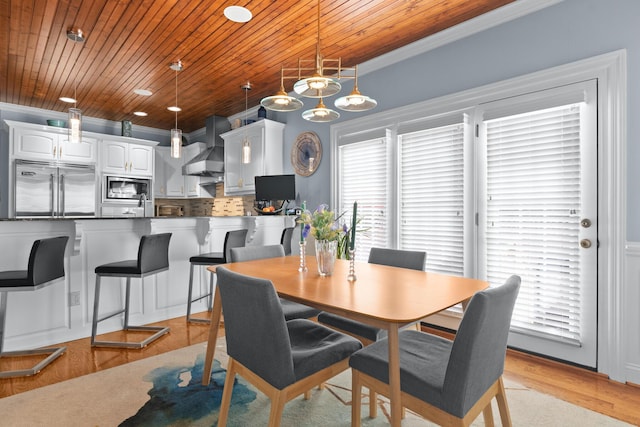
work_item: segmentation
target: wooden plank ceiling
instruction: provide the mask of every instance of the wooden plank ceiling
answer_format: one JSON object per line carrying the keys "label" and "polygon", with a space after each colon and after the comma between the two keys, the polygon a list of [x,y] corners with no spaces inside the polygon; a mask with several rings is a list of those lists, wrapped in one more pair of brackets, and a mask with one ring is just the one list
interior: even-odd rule
{"label": "wooden plank ceiling", "polygon": [[[353,66],[497,8],[514,0],[322,0],[320,8],[320,32],[318,28],[317,0],[308,0],[0,0],[0,101],[51,110],[66,111],[69,105],[58,100],[59,96],[76,96],[84,115],[117,121],[132,120],[134,124],[159,128],[172,128],[176,116],[165,108],[175,104],[175,73],[168,65],[180,59],[185,69],[178,74],[178,105],[184,110],[178,114],[179,127],[188,132],[204,127],[206,116],[217,115],[227,117],[244,110],[245,102],[241,85],[250,80],[253,88],[249,93],[249,107],[257,105],[262,98],[274,94],[280,87],[280,66],[296,66],[299,58],[313,59],[319,33],[322,55],[327,58],[342,58],[344,66]],[[253,20],[243,24],[227,20],[223,14],[224,8],[233,4],[244,6],[252,12]],[[76,43],[66,38],[66,31],[72,27],[80,28],[87,34],[85,43]],[[136,88],[150,89],[154,94],[147,98],[133,93]],[[133,111],[146,111],[148,117],[135,117]],[[285,81],[285,89],[291,92],[293,81]]]}

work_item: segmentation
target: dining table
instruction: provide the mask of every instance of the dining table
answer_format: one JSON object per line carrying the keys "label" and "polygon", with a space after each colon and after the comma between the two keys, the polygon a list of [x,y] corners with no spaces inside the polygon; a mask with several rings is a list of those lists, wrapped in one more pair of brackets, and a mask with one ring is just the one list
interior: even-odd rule
{"label": "dining table", "polygon": [[[350,261],[337,258],[332,275],[321,276],[318,271],[315,256],[307,256],[303,259],[295,255],[290,256],[231,263],[208,267],[213,272],[218,268],[223,267],[240,274],[271,280],[278,296],[380,328],[388,330],[390,403],[391,426],[400,426],[402,413],[398,330],[406,325],[418,322],[428,316],[461,303],[466,304],[475,293],[489,287],[487,281],[426,271],[415,270],[355,261],[352,266],[355,280],[349,280]],[[202,385],[208,385],[210,381],[216,344],[222,311],[220,295],[216,286],[211,316],[211,321],[202,380]]]}

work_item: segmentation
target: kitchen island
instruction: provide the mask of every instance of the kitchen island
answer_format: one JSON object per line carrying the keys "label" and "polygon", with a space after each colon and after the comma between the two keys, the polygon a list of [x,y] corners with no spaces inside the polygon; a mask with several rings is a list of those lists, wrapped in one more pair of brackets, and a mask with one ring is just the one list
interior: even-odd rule
{"label": "kitchen island", "polygon": [[[2,248],[0,271],[26,269],[33,240],[64,235],[70,236],[65,255],[65,279],[35,292],[13,292],[8,299],[5,351],[45,346],[90,336],[95,282],[94,267],[103,264],[136,257],[140,238],[144,234],[172,233],[169,251],[169,270],[146,278],[142,287],[139,279],[132,279],[131,296],[131,324],[146,324],[186,315],[190,259],[193,255],[222,250],[225,235],[227,231],[243,228],[248,228],[247,245],[279,244],[282,230],[294,224],[295,217],[277,216],[195,217],[160,217],[121,219],[94,218],[86,219],[0,219],[0,244]],[[101,313],[113,312],[123,306],[124,279],[110,278],[104,281],[100,303]],[[200,267],[194,275],[194,294],[205,293],[208,283],[208,271]],[[99,333],[118,330],[122,328],[121,318],[117,316],[100,324]],[[194,313],[206,311],[206,298],[191,306]]]}

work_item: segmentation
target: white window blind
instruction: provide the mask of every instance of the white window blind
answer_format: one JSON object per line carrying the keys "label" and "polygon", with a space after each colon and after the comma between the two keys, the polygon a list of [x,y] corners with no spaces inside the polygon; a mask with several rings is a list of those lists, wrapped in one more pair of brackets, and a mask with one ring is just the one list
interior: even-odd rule
{"label": "white window blind", "polygon": [[340,170],[339,193],[339,209],[346,212],[344,219],[350,224],[352,209],[355,200],[358,204],[357,216],[360,220],[357,228],[356,239],[356,260],[367,261],[371,247],[388,247],[388,179],[389,173],[387,163],[388,154],[385,137],[371,140],[343,145],[339,147],[339,164]]}
{"label": "white window blind", "polygon": [[455,275],[463,275],[464,270],[464,125],[459,123],[406,134],[399,136],[399,247],[406,250],[422,250],[427,252],[426,270]]}
{"label": "white window blind", "polygon": [[522,277],[522,284],[512,321],[512,328],[528,334],[548,337],[578,344],[580,340],[580,260],[578,243],[580,207],[580,108],[578,103],[486,121],[487,155],[487,210],[486,214],[487,278],[492,284],[501,284],[512,273]]}

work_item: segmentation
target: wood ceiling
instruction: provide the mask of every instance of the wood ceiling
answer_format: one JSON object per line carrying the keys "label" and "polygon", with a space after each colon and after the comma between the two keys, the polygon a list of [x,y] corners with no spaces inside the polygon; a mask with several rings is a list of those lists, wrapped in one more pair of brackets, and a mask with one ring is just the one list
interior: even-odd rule
{"label": "wood ceiling", "polygon": [[[254,88],[249,93],[249,107],[257,105],[262,98],[274,94],[280,87],[280,66],[296,66],[298,58],[313,59],[318,35],[317,0],[0,0],[0,102],[65,112],[70,105],[58,100],[60,96],[74,96],[74,89],[83,115],[116,121],[131,120],[134,124],[159,128],[171,128],[176,116],[165,108],[175,104],[175,73],[168,65],[180,59],[185,67],[178,75],[178,105],[184,110],[178,114],[179,127],[188,132],[204,127],[206,117],[215,115],[227,117],[245,110],[244,92],[240,86],[249,80]],[[343,66],[352,66],[376,57],[509,3],[514,0],[322,0],[320,12],[321,54],[328,58],[342,58]],[[244,6],[252,12],[253,20],[243,24],[227,20],[223,14],[224,8],[234,4]],[[85,43],[76,43],[66,38],[66,31],[72,27],[80,28],[87,34]],[[135,88],[150,89],[154,95],[145,97],[132,93]],[[133,111],[146,111],[148,117],[135,117]],[[286,91],[292,90],[293,81],[285,81]]]}

